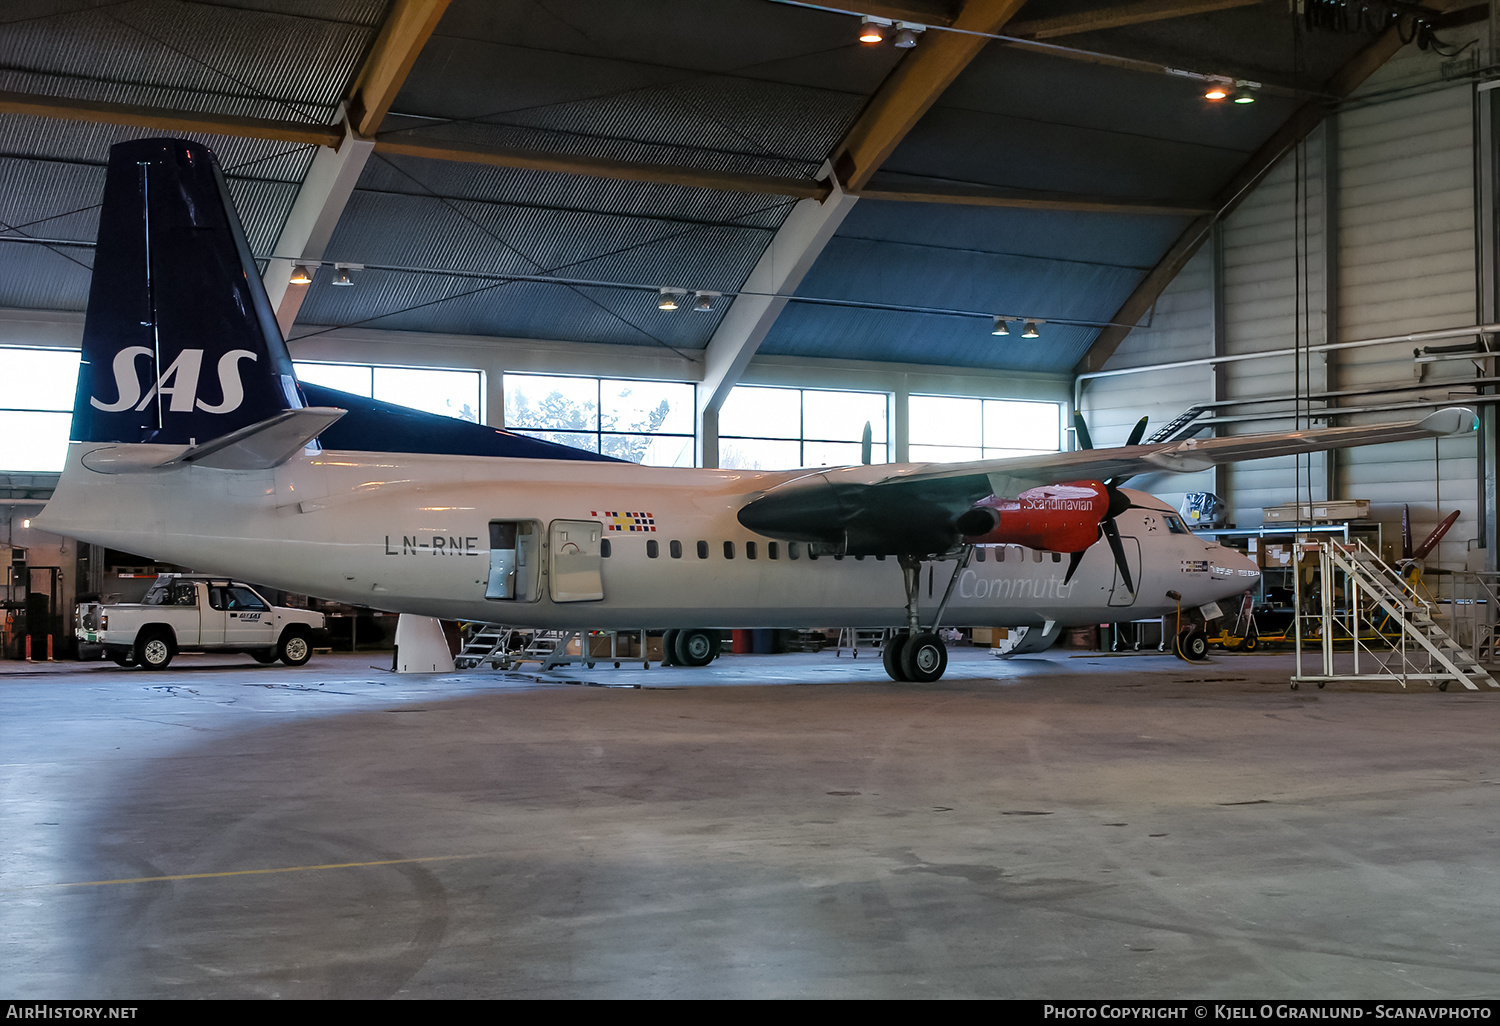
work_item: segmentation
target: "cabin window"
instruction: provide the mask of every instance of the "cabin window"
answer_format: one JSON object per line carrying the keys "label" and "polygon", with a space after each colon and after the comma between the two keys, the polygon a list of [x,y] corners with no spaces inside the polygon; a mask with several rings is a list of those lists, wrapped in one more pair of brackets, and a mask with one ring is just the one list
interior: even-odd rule
{"label": "cabin window", "polygon": [[672,559],[679,559],[682,557],[682,546],[680,541],[676,540],[672,540],[669,544],[669,552]]}
{"label": "cabin window", "polygon": [[602,539],[600,545],[600,553],[602,558],[610,558],[612,551],[612,547],[609,539]]}
{"label": "cabin window", "polygon": [[819,553],[815,545],[809,544],[807,553],[809,560],[815,560],[819,558]]}
{"label": "cabin window", "polygon": [[997,562],[1004,562],[1005,560],[1006,546],[1002,545],[996,547],[995,553]]}
{"label": "cabin window", "polygon": [[768,558],[774,560],[779,559],[779,544],[773,541],[768,543],[767,548],[767,552]]}
{"label": "cabin window", "polygon": [[757,543],[753,541],[749,541],[745,543],[745,555],[747,559],[757,559]]}
{"label": "cabin window", "polygon": [[1051,553],[1053,563],[1061,562],[1061,553],[1055,551]]}
{"label": "cabin window", "polygon": [[733,542],[726,540],[723,545],[724,558],[729,559],[735,558],[735,547]]}
{"label": "cabin window", "polygon": [[874,558],[878,561],[885,561],[887,557],[883,554],[877,554]]}
{"label": "cabin window", "polygon": [[854,558],[858,561],[863,561],[865,557],[863,554],[856,554]]}
{"label": "cabin window", "polygon": [[985,562],[986,560],[985,546],[976,546],[974,552],[975,559],[979,562]]}
{"label": "cabin window", "polygon": [[841,561],[845,556],[841,553],[836,553],[833,558],[837,561]]}
{"label": "cabin window", "polygon": [[800,544],[796,542],[788,542],[788,558],[791,560],[798,560],[800,557]]}
{"label": "cabin window", "polygon": [[1040,563],[1043,559],[1043,554],[1042,550],[1034,550],[1034,562]]}
{"label": "cabin window", "polygon": [[697,553],[699,559],[708,559],[709,551],[708,543],[703,540],[699,540],[696,545]]}
{"label": "cabin window", "polygon": [[646,551],[648,558],[655,559],[659,557],[659,544],[657,540],[648,540],[646,543]]}

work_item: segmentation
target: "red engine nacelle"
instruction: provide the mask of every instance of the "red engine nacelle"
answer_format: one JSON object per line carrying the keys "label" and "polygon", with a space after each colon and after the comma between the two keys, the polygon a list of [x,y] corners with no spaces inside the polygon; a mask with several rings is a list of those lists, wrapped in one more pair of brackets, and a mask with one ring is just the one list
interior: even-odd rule
{"label": "red engine nacelle", "polygon": [[1013,544],[1059,552],[1081,552],[1098,540],[1100,523],[1109,512],[1110,500],[1108,489],[1102,481],[1091,480],[1041,486],[1024,491],[1015,499],[1004,499],[993,496],[981,501],[957,519],[956,526],[966,542],[978,544]]}

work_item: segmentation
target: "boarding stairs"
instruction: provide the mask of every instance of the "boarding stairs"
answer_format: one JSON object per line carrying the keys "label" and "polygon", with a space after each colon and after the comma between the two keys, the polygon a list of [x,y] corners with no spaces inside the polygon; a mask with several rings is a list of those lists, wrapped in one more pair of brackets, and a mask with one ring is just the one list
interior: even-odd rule
{"label": "boarding stairs", "polygon": [[[1436,620],[1436,604],[1415,590],[1402,575],[1359,540],[1333,539],[1301,544],[1317,548],[1321,578],[1321,639],[1324,674],[1302,676],[1300,644],[1297,676],[1292,679],[1317,681],[1320,687],[1329,680],[1398,680],[1404,689],[1408,680],[1426,681],[1444,691],[1455,680],[1471,691],[1482,685],[1500,689],[1500,683]],[[1354,673],[1335,673],[1333,654],[1334,641],[1352,639],[1354,650]],[[1335,574],[1345,575],[1348,624],[1334,612]],[[1384,613],[1388,619],[1368,631],[1362,629],[1360,610],[1367,607]],[[1360,673],[1360,656],[1374,657],[1379,672]],[[1387,649],[1375,650],[1369,642],[1377,638]]]}
{"label": "boarding stairs", "polygon": [[504,625],[489,623],[472,623],[469,627],[459,652],[454,658],[455,668],[460,669],[474,669],[488,662],[492,669],[509,669],[511,664],[510,648],[516,629]]}

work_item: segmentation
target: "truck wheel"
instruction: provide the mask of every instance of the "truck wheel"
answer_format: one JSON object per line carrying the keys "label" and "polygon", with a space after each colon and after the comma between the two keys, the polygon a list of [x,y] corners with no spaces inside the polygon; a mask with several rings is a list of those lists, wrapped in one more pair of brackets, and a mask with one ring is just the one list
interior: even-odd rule
{"label": "truck wheel", "polygon": [[136,641],[134,652],[134,660],[141,668],[149,670],[164,670],[170,663],[174,655],[171,634],[167,631],[160,628],[141,632]]}
{"label": "truck wheel", "polygon": [[283,634],[278,649],[279,657],[283,663],[289,666],[300,666],[306,664],[310,659],[312,652],[310,640],[302,633],[289,631]]}
{"label": "truck wheel", "polygon": [[121,667],[130,667],[135,665],[136,660],[133,652],[124,652],[110,655],[111,660]]}
{"label": "truck wheel", "polygon": [[270,664],[276,661],[278,657],[278,652],[276,648],[260,649],[251,650],[249,654],[258,662],[262,664]]}

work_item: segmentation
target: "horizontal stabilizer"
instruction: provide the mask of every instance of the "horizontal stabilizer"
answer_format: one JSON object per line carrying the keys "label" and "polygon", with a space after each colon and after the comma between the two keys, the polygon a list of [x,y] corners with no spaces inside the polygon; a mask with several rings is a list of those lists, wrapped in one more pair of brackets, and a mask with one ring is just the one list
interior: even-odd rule
{"label": "horizontal stabilizer", "polygon": [[346,411],[329,407],[307,407],[287,410],[261,421],[187,450],[175,462],[228,470],[263,470],[278,466],[294,456],[325,429],[343,416]]}

